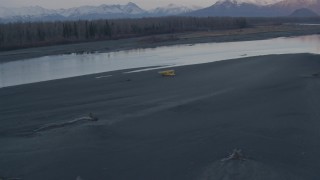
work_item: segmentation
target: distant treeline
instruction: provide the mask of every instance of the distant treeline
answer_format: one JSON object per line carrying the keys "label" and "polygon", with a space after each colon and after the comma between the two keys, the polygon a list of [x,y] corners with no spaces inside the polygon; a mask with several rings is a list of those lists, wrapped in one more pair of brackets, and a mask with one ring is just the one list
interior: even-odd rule
{"label": "distant treeline", "polygon": [[270,24],[301,22],[320,22],[320,18],[251,18],[229,17],[208,17],[204,18],[190,17],[164,17],[160,18],[123,19],[111,20],[100,20],[88,21],[84,20],[61,22],[42,22],[18,23],[0,24],[0,50],[10,50],[15,49],[59,44],[81,42],[103,40],[116,39],[149,35],[197,31],[222,30],[244,28],[250,25],[262,23]]}
{"label": "distant treeline", "polygon": [[315,23],[319,24],[320,22],[320,17],[270,17],[252,17],[248,18],[245,19],[247,19],[247,23],[253,25],[263,24],[265,25],[276,24],[293,23]]}
{"label": "distant treeline", "polygon": [[245,18],[212,17],[205,18],[187,17],[166,17],[164,18],[152,18],[130,19],[106,20],[101,20],[87,21],[83,20],[63,22],[44,22],[22,23],[18,23],[0,24],[0,50],[7,50],[21,48],[41,46],[68,43],[114,39],[160,34],[171,33],[175,33],[191,31],[227,29],[245,28],[247,26],[247,22]]}

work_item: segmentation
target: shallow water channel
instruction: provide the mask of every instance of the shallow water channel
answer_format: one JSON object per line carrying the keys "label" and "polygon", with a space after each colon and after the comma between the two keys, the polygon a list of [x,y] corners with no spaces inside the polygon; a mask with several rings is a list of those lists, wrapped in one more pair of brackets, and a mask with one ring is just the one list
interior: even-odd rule
{"label": "shallow water channel", "polygon": [[178,66],[203,63],[246,57],[275,54],[309,53],[316,54],[320,54],[320,35],[305,36],[285,38],[278,38],[265,40],[234,42],[195,44],[168,46],[154,48],[138,49],[105,53],[81,54],[47,56],[38,58],[0,63],[0,88],[17,85],[64,78],[111,71],[136,68],[145,68],[157,66]]}

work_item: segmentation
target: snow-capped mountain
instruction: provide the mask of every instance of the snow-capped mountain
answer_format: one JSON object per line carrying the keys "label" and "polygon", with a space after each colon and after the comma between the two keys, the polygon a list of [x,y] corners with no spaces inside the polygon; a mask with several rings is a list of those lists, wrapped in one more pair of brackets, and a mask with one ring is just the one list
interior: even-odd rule
{"label": "snow-capped mountain", "polygon": [[320,12],[320,0],[274,0],[270,1],[264,0],[219,0],[213,5],[207,8],[201,9],[190,13],[184,14],[190,16],[231,16],[254,17],[269,17],[284,16],[288,16],[296,10],[298,9],[305,8],[312,10],[319,14]]}
{"label": "snow-capped mountain", "polygon": [[168,6],[156,8],[152,10],[148,11],[144,10],[134,3],[131,2],[125,5],[108,5],[104,4],[99,6],[84,6],[66,9],[62,9],[54,10],[46,9],[39,6],[28,7],[18,8],[0,8],[0,19],[2,19],[2,22],[23,21],[43,21],[66,20],[72,20],[85,19],[87,20],[98,19],[129,18],[150,17],[168,16],[177,15],[189,12],[199,9],[201,7],[193,6],[189,7],[170,4]]}
{"label": "snow-capped mountain", "polygon": [[117,14],[136,15],[146,13],[146,11],[142,9],[138,6],[136,4],[129,2],[131,3],[129,3],[125,5],[109,5],[91,6],[83,6],[75,8],[57,10],[58,14],[60,14],[66,17],[70,17],[70,16],[74,17],[77,16],[81,16],[95,14],[107,15],[110,14]]}
{"label": "snow-capped mountain", "polygon": [[54,10],[46,9],[39,6],[29,6],[31,7],[12,8],[8,8],[0,7],[0,23],[13,22],[19,22],[38,21],[52,21],[63,20],[66,18],[65,17],[59,14]]}
{"label": "snow-capped mountain", "polygon": [[268,5],[274,4],[281,1],[282,0],[239,0],[239,2],[245,3],[249,3],[263,6]]}
{"label": "snow-capped mountain", "polygon": [[217,5],[225,3],[226,1],[231,2],[231,3],[240,5],[241,4],[252,4],[262,6],[273,4],[282,1],[280,0],[220,0],[216,2]]}
{"label": "snow-capped mountain", "polygon": [[173,4],[169,4],[169,5],[163,7],[159,7],[152,10],[148,12],[155,16],[165,16],[176,15],[191,12],[196,10],[201,9],[201,7],[195,6],[188,7],[186,6],[181,6]]}
{"label": "snow-capped mountain", "polygon": [[320,0],[218,0],[216,3],[209,7],[200,9],[199,7],[194,6],[192,7],[182,6],[171,4],[148,11],[144,10],[134,3],[130,3],[123,5],[105,5],[105,4],[98,6],[84,6],[66,9],[62,9],[54,10],[43,8],[39,6],[34,6],[18,8],[6,8],[0,7],[0,22],[29,21],[45,21],[68,20],[76,20],[81,19],[85,20],[100,19],[129,18],[153,17],[179,15],[186,16],[230,16],[253,17],[263,17],[288,16],[298,9],[305,8],[310,10],[320,15]]}
{"label": "snow-capped mountain", "polygon": [[283,1],[276,3],[271,6],[271,8],[276,10],[281,11],[292,13],[294,11],[298,9],[305,8],[309,9],[319,14],[320,12],[320,0],[283,0]]}
{"label": "snow-capped mountain", "polygon": [[95,19],[118,18],[130,18],[141,17],[147,14],[147,11],[141,8],[135,4],[131,2],[125,5],[111,5],[89,6],[83,6],[74,8],[53,10],[43,8],[39,6],[35,6],[19,8],[0,8],[0,18],[5,20],[5,22],[18,21],[37,21],[41,20],[45,21],[50,20],[62,20],[85,19]]}
{"label": "snow-capped mountain", "polygon": [[54,10],[46,9],[39,6],[30,6],[30,7],[12,8],[8,8],[0,7],[0,17],[3,18],[9,17],[22,16],[42,16],[55,14],[57,12]]}
{"label": "snow-capped mountain", "polygon": [[266,16],[265,10],[264,10],[262,5],[250,2],[237,0],[221,0],[219,1],[218,1],[213,5],[209,7],[195,11],[185,14],[188,16],[201,16],[205,17],[210,16],[244,16],[248,17],[255,16]]}

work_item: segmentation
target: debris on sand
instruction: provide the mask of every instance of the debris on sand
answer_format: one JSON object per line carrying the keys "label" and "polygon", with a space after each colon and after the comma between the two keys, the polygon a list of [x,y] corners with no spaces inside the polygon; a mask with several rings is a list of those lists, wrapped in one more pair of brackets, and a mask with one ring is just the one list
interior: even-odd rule
{"label": "debris on sand", "polygon": [[74,119],[70,121],[58,123],[48,124],[40,127],[32,131],[35,133],[48,130],[62,128],[68,126],[74,125],[83,122],[81,123],[88,121],[97,121],[100,119],[92,113],[89,113],[88,116],[81,117],[76,119]]}
{"label": "debris on sand", "polygon": [[226,158],[222,159],[223,163],[224,161],[237,160],[241,161],[245,160],[245,158],[243,154],[242,155],[242,150],[240,149],[234,149],[232,153]]}
{"label": "debris on sand", "polygon": [[243,156],[240,149],[235,149],[228,157],[222,160],[213,162],[207,166],[197,179],[200,180],[295,180],[300,179],[294,175],[280,170],[274,167],[264,163],[263,161],[259,161],[253,160]]}
{"label": "debris on sand", "polygon": [[93,114],[94,113],[89,113],[88,117],[92,120],[90,121],[98,121],[98,117]]}

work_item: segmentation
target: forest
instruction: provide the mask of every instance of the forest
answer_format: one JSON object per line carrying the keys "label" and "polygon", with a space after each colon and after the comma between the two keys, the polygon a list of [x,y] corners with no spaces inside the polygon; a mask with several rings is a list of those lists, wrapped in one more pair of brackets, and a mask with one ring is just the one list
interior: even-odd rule
{"label": "forest", "polygon": [[[297,22],[303,21],[306,19],[288,18],[253,18],[231,17],[206,17],[202,18],[196,17],[161,17],[157,18],[123,19],[101,20],[86,21],[88,20],[69,21],[45,22],[15,22],[17,23],[0,24],[0,50],[10,50],[24,48],[62,44],[102,40],[119,39],[150,35],[176,33],[198,31],[205,31],[235,29],[245,28],[260,23],[274,23]],[[310,19],[316,21],[320,21],[319,19]]]}
{"label": "forest", "polygon": [[206,18],[186,17],[167,17],[165,18],[152,18],[130,19],[106,20],[97,20],[89,21],[85,20],[58,22],[42,22],[16,23],[0,24],[0,50],[6,50],[31,47],[60,44],[91,41],[125,38],[159,34],[206,30],[226,29],[243,28],[247,26],[246,18],[216,18],[210,17]]}

